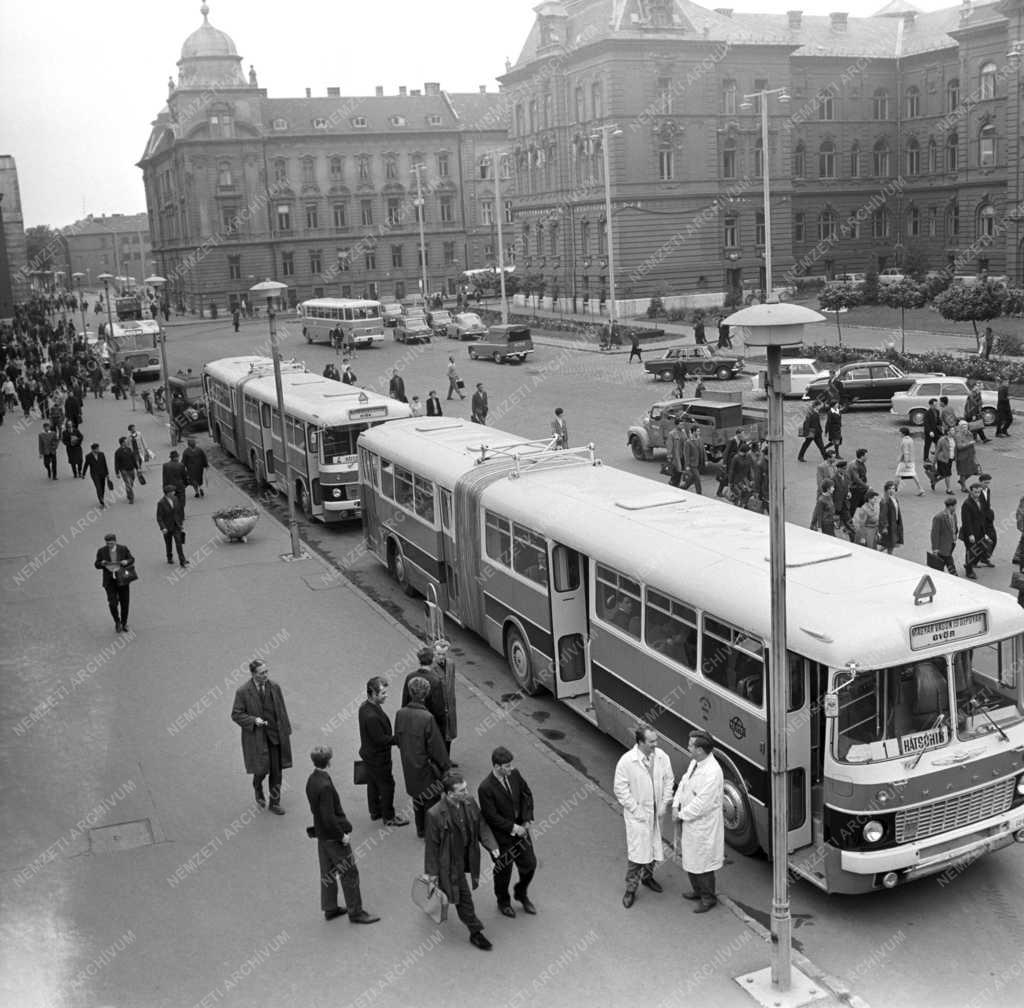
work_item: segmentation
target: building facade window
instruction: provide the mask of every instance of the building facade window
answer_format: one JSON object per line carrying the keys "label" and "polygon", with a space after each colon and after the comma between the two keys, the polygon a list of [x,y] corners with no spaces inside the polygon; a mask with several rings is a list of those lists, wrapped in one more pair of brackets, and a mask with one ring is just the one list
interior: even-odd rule
{"label": "building facade window", "polygon": [[515,106],[515,131],[516,135],[521,136],[525,135],[525,121],[524,108],[521,102]]}
{"label": "building facade window", "polygon": [[445,266],[450,266],[455,264],[455,242],[451,241],[443,242],[443,260]]}
{"label": "building facade window", "polygon": [[301,159],[301,163],[302,185],[311,185],[315,184],[315,166],[314,159],[310,156],[306,156]]}
{"label": "building facade window", "polygon": [[793,176],[799,178],[803,178],[806,174],[806,151],[802,141],[798,141],[794,149],[793,156]]}
{"label": "building facade window", "polygon": [[888,92],[884,89],[877,89],[874,93],[872,100],[872,118],[877,121],[889,120],[889,99]]}
{"label": "building facade window", "polygon": [[668,115],[672,114],[672,99],[673,95],[672,78],[665,76],[657,78],[656,85],[656,96],[658,113],[662,115]]}
{"label": "building facade window", "polygon": [[403,268],[403,246],[399,244],[391,246],[391,263],[393,268]]}
{"label": "building facade window", "polygon": [[959,83],[958,79],[952,79],[946,86],[946,112],[955,112],[958,108],[960,102]]}
{"label": "building facade window", "polygon": [[823,94],[819,97],[818,104],[818,117],[819,121],[833,121],[835,118],[835,110],[834,97],[830,94]]}
{"label": "building facade window", "polygon": [[888,177],[890,174],[890,151],[886,140],[883,138],[875,144],[873,152],[873,174],[877,177]]}
{"label": "building facade window", "polygon": [[907,142],[906,155],[906,170],[908,175],[916,175],[920,174],[920,151],[918,143],[916,139],[912,138]]}
{"label": "building facade window", "polygon": [[979,209],[978,216],[978,235],[982,238],[994,238],[996,231],[996,212],[994,207],[990,204],[985,204]]}
{"label": "building facade window", "polygon": [[307,230],[313,230],[318,229],[319,225],[318,210],[317,205],[313,204],[308,204],[305,209],[306,225]]}
{"label": "building facade window", "polygon": [[920,212],[917,207],[912,206],[908,208],[906,218],[906,232],[909,237],[920,237]]}
{"label": "building facade window", "polygon": [[828,179],[836,177],[835,150],[835,145],[830,141],[825,141],[819,148],[819,158],[818,173],[820,177]]}
{"label": "building facade window", "polygon": [[952,172],[958,171],[959,165],[959,145],[958,134],[954,132],[947,137],[946,146],[946,165],[947,171]]}
{"label": "building facade window", "polygon": [[764,161],[763,138],[759,136],[755,141],[754,156],[754,175],[759,178],[764,176]]}
{"label": "building facade window", "polygon": [[362,226],[372,226],[373,222],[373,199],[362,199],[360,202],[360,214]]}
{"label": "building facade window", "polygon": [[818,237],[820,241],[833,240],[837,237],[838,218],[835,212],[829,209],[825,209],[819,214],[818,223]]}
{"label": "building facade window", "polygon": [[289,204],[278,204],[277,209],[277,227],[279,231],[288,231],[291,227],[291,209]]}
{"label": "building facade window", "polygon": [[437,172],[439,178],[445,178],[449,177],[450,169],[450,161],[448,153],[442,152],[437,154]]}
{"label": "building facade window", "polygon": [[390,196],[387,200],[386,211],[386,222],[388,226],[395,226],[400,223],[401,215],[401,202],[399,198]]}
{"label": "building facade window", "polygon": [[234,182],[231,165],[230,161],[220,161],[218,168],[218,186],[221,188],[233,188]]}
{"label": "building facade window", "polygon": [[916,118],[920,116],[921,112],[921,98],[919,89],[915,86],[910,86],[907,90],[905,96],[906,118]]}
{"label": "building facade window", "polygon": [[347,228],[347,208],[345,204],[334,204],[333,209],[333,227],[341,229]]}
{"label": "building facade window", "polygon": [[738,247],[738,218],[734,215],[729,215],[724,218],[723,227],[723,242],[725,247],[730,249]]}
{"label": "building facade window", "polygon": [[454,208],[453,197],[450,195],[441,195],[439,198],[439,205],[440,221],[443,223],[452,223],[454,220]]}
{"label": "building facade window", "polygon": [[343,159],[339,156],[332,156],[329,160],[329,174],[332,182],[338,182],[342,181],[344,176],[343,169]]}
{"label": "building facade window", "polygon": [[674,176],[674,152],[670,149],[663,149],[658,151],[658,176],[660,180],[665,181],[672,180]]}
{"label": "building facade window", "polygon": [[959,223],[959,209],[958,202],[954,200],[950,204],[947,209],[946,216],[946,232],[948,237],[955,237],[959,235],[960,228]]}
{"label": "building facade window", "polygon": [[575,119],[576,123],[581,123],[585,121],[585,91],[582,85],[575,87],[574,97]]}
{"label": "building facade window", "polygon": [[735,115],[737,106],[736,100],[737,90],[737,82],[732,79],[728,79],[723,82],[722,95],[722,112],[727,115]]}
{"label": "building facade window", "polygon": [[376,258],[375,251],[372,250],[365,253],[364,258],[364,267],[367,272],[372,271],[376,269]]}
{"label": "building facade window", "polygon": [[755,216],[755,243],[759,248],[764,248],[766,239],[765,222],[765,217],[763,211],[758,211]]}
{"label": "building facade window", "polygon": [[996,130],[994,125],[990,123],[982,127],[979,134],[979,167],[993,167],[996,162]]}
{"label": "building facade window", "polygon": [[722,177],[726,179],[732,179],[736,178],[737,167],[736,160],[736,142],[732,137],[725,141],[723,148],[722,161]]}
{"label": "building facade window", "polygon": [[238,255],[232,255],[227,257],[229,279],[234,280],[241,280],[241,257]]}
{"label": "building facade window", "polygon": [[504,216],[504,223],[510,224],[514,222],[514,216],[513,201],[510,199],[506,199],[503,206]]}
{"label": "building facade window", "polygon": [[604,117],[602,83],[596,82],[591,85],[591,110],[592,118],[596,119],[600,119]]}
{"label": "building facade window", "polygon": [[793,238],[794,242],[805,242],[805,214],[801,212],[793,213]]}
{"label": "building facade window", "polygon": [[495,223],[494,214],[494,201],[490,199],[485,199],[480,201],[480,220],[483,225],[492,225]]}
{"label": "building facade window", "polygon": [[360,183],[366,183],[370,182],[372,177],[370,159],[367,155],[359,156],[358,163],[358,179]]}
{"label": "building facade window", "polygon": [[937,208],[933,207],[929,207],[927,213],[927,232],[929,237],[936,237],[937,231]]}
{"label": "building facade window", "polygon": [[384,160],[385,178],[386,181],[398,181],[398,167],[397,160],[393,157],[388,157]]}
{"label": "building facade window", "polygon": [[590,257],[592,252],[591,245],[591,227],[589,222],[583,221],[580,226],[581,244],[581,252],[584,257]]}
{"label": "building facade window", "polygon": [[888,211],[885,207],[881,207],[872,215],[872,238],[877,239],[884,239],[890,237],[890,219]]}
{"label": "building facade window", "polygon": [[939,170],[938,159],[937,145],[934,138],[930,138],[928,148],[928,165],[927,169],[929,173],[935,173]]}
{"label": "building facade window", "polygon": [[861,175],[861,151],[858,143],[854,142],[851,146],[850,151],[850,174],[851,178],[859,178]]}
{"label": "building facade window", "polygon": [[284,252],[282,255],[282,276],[293,276],[295,273],[294,258],[294,252]]}
{"label": "building facade window", "polygon": [[478,161],[478,178],[481,180],[487,180],[491,178],[492,164],[492,158],[488,155],[483,155]]}
{"label": "building facade window", "polygon": [[288,172],[286,159],[282,158],[276,158],[273,163],[274,182],[284,184],[288,183]]}
{"label": "building facade window", "polygon": [[994,99],[996,95],[996,82],[997,68],[994,62],[986,62],[981,67],[979,73],[979,84],[980,96],[982,100]]}
{"label": "building facade window", "polygon": [[310,272],[313,276],[322,272],[322,253],[318,250],[311,250],[309,254]]}

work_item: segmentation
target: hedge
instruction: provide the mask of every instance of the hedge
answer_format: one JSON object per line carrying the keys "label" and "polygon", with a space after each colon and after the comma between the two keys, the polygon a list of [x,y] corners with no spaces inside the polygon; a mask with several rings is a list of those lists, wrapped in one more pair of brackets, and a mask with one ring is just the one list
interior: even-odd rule
{"label": "hedge", "polygon": [[938,372],[948,375],[995,383],[1005,377],[1013,385],[1024,385],[1024,362],[997,360],[988,360],[975,356],[958,356],[945,353],[902,354],[893,349],[881,354],[868,350],[846,347],[808,345],[803,348],[803,355],[828,363],[843,364],[854,361],[874,359],[884,359],[892,362],[906,372]]}

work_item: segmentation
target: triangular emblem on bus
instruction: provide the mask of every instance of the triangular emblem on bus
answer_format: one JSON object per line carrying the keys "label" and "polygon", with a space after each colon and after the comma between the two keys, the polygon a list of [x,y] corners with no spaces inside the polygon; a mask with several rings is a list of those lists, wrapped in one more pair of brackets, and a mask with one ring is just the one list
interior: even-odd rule
{"label": "triangular emblem on bus", "polygon": [[918,606],[931,603],[936,592],[934,584],[930,576],[926,574],[921,579],[914,590],[913,595],[916,607]]}

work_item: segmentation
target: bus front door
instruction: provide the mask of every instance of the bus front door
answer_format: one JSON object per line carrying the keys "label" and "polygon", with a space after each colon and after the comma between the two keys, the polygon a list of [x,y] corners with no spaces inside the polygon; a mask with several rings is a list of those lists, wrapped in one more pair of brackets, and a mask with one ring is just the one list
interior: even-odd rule
{"label": "bus front door", "polygon": [[586,587],[587,582],[586,557],[562,544],[548,542],[551,622],[554,658],[555,697],[562,699],[589,695],[591,690],[590,647]]}
{"label": "bus front door", "polygon": [[808,660],[789,651],[789,695],[787,705],[787,738],[789,843],[788,848],[791,853],[812,844],[812,824],[811,791],[813,782],[811,755],[812,698],[810,694],[808,680]]}

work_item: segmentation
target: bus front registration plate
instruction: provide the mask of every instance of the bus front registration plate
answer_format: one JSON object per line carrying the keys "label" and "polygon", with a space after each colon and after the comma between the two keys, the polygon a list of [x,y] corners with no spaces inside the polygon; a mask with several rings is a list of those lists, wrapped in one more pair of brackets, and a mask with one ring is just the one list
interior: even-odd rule
{"label": "bus front registration plate", "polygon": [[987,613],[982,611],[948,619],[915,625],[910,627],[910,649],[916,651],[984,635],[987,631]]}

